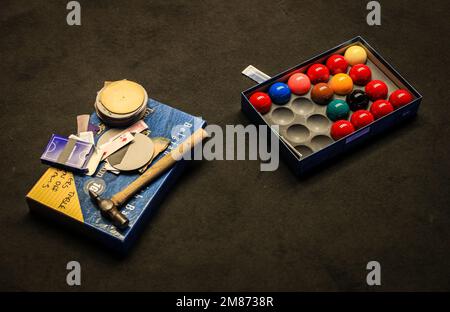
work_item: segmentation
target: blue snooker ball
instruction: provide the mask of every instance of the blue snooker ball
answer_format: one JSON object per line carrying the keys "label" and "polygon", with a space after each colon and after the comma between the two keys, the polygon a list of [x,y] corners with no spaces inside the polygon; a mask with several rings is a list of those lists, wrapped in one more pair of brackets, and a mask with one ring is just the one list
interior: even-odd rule
{"label": "blue snooker ball", "polygon": [[278,104],[286,104],[290,99],[291,95],[291,91],[287,84],[279,82],[275,82],[269,89],[269,95],[272,100],[273,103]]}

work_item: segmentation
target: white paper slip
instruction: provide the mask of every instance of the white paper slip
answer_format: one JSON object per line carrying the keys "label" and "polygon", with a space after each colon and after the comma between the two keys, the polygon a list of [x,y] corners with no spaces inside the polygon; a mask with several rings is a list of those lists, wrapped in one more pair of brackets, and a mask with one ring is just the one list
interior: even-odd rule
{"label": "white paper slip", "polygon": [[92,131],[88,131],[84,132],[80,132],[78,136],[80,139],[86,142],[93,144],[95,144],[94,137],[94,135]]}
{"label": "white paper slip", "polygon": [[74,135],[73,134],[69,136],[69,138],[74,139],[88,143],[93,144],[95,144],[93,132],[91,131],[87,131],[85,132],[80,132],[78,136]]}
{"label": "white paper slip", "polygon": [[86,174],[86,175],[91,176],[96,172],[98,166],[101,161],[102,157],[102,152],[96,147],[94,147],[94,151],[88,163],[88,171]]}
{"label": "white paper slip", "polygon": [[105,162],[105,164],[104,168],[108,171],[112,173],[117,175],[120,174],[120,170],[117,169],[112,166],[111,165],[108,161],[107,159]]}
{"label": "white paper slip", "polygon": [[118,138],[114,140],[104,144],[100,147],[99,148],[102,153],[102,160],[106,159],[107,157],[115,152],[124,146],[128,144],[134,140],[134,134],[130,133],[131,132],[126,132],[118,137]]}
{"label": "white paper slip", "polygon": [[85,132],[89,129],[88,128],[90,117],[90,116],[86,114],[84,115],[78,115],[77,118],[77,133],[80,134],[81,132]]}
{"label": "white paper slip", "polygon": [[113,141],[122,135],[128,132],[133,133],[131,134],[138,133],[139,133],[147,129],[148,129],[148,125],[142,120],[139,120],[139,121],[135,123],[126,129],[122,131],[108,140],[109,141],[105,143],[98,147],[103,148],[103,145],[105,145]]}

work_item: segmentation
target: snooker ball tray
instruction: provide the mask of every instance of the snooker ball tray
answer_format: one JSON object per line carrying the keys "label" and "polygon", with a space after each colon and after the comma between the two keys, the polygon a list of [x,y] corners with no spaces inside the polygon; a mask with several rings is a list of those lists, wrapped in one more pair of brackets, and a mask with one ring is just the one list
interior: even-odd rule
{"label": "snooker ball tray", "polygon": [[[314,102],[311,98],[311,88],[305,95],[296,95],[292,93],[290,99],[286,104],[280,105],[272,103],[270,111],[262,116],[269,126],[278,125],[280,137],[289,145],[292,150],[298,152],[299,158],[304,158],[322,149],[336,141],[330,136],[330,129],[333,122],[328,117],[326,113],[327,105],[321,105]],[[368,59],[366,65],[371,69],[372,75],[372,80],[380,80],[385,82],[389,90],[393,90],[400,89],[389,78]],[[343,95],[334,94],[333,99],[345,100],[347,96]],[[360,90],[364,91],[364,86],[353,85],[353,90]],[[350,120],[353,113],[351,109],[346,120]],[[373,101],[369,100],[368,110],[372,104]],[[330,80],[335,76],[330,74]]]}
{"label": "snooker ball tray", "polygon": [[241,93],[241,104],[243,112],[255,123],[268,125],[268,131],[280,139],[280,153],[297,175],[302,175],[324,162],[348,150],[352,147],[416,115],[422,96],[374,49],[362,37],[358,36],[307,61],[277,75]]}

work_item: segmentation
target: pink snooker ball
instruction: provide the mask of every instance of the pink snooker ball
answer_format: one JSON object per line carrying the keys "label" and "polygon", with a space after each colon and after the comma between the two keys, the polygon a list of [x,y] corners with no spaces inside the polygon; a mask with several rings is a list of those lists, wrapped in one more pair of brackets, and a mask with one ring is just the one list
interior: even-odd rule
{"label": "pink snooker ball", "polygon": [[307,93],[310,89],[311,88],[311,84],[310,80],[308,76],[302,73],[297,73],[293,75],[289,78],[288,83],[287,83],[292,92],[297,95],[303,95]]}

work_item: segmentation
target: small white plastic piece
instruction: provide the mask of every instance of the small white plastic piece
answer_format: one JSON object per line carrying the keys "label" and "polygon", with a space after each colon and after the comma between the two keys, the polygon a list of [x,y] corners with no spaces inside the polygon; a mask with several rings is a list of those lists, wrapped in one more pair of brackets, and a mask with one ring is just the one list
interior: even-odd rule
{"label": "small white plastic piece", "polygon": [[248,65],[242,72],[242,74],[253,80],[258,83],[261,83],[271,78],[270,76],[261,71],[255,67],[251,65]]}

